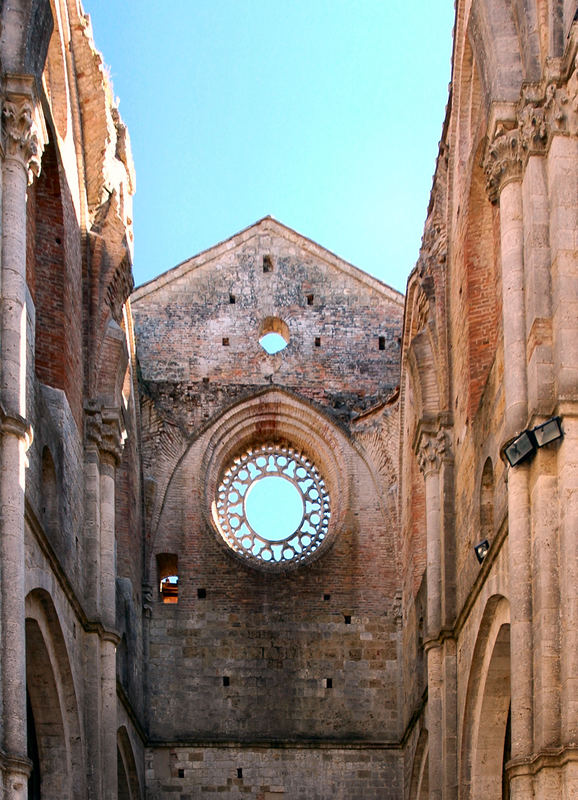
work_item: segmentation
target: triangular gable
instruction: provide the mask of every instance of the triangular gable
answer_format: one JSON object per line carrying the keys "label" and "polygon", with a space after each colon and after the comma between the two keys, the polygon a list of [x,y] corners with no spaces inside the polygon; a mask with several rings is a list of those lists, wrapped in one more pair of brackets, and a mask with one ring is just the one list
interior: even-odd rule
{"label": "triangular gable", "polygon": [[346,274],[353,279],[378,292],[403,308],[404,304],[403,294],[339,257],[335,254],[280,222],[270,216],[267,216],[223,241],[195,255],[135,289],[130,299],[134,302],[181,278],[188,273],[219,259],[258,235],[265,233],[270,233],[285,239],[293,245],[297,245],[304,251],[334,268]]}

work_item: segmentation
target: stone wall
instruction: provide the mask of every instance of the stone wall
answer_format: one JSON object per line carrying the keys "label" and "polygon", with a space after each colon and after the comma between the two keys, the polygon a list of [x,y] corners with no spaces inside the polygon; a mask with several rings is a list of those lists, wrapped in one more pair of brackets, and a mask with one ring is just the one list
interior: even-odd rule
{"label": "stone wall", "polygon": [[153,800],[165,800],[179,794],[183,800],[219,796],[230,798],[248,797],[257,800],[281,800],[286,797],[295,800],[350,800],[357,797],[366,800],[396,800],[402,796],[402,789],[399,754],[381,749],[322,747],[240,747],[233,744],[229,747],[187,747],[150,750],[146,753],[148,796]]}

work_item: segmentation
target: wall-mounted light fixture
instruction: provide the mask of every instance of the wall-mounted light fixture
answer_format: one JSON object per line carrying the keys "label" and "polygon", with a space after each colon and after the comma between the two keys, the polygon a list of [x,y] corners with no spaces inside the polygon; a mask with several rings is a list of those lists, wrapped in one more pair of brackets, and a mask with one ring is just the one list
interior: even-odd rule
{"label": "wall-mounted light fixture", "polygon": [[489,541],[486,539],[474,546],[474,551],[479,563],[481,564],[489,551],[490,547]]}
{"label": "wall-mounted light fixture", "polygon": [[502,451],[510,466],[513,467],[532,457],[538,448],[562,438],[563,434],[561,423],[561,418],[557,416],[552,418],[530,430],[525,430],[511,440],[503,447]]}

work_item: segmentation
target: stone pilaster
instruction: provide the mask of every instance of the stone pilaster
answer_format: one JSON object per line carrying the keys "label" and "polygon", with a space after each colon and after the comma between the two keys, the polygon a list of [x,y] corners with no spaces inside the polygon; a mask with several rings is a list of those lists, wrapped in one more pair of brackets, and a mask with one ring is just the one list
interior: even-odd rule
{"label": "stone pilaster", "polygon": [[428,693],[427,719],[429,754],[429,800],[452,800],[455,796],[456,755],[455,676],[455,645],[442,629],[442,617],[444,586],[444,539],[442,505],[443,494],[440,474],[444,460],[450,457],[450,445],[449,434],[444,429],[433,432],[422,430],[419,437],[417,450],[418,462],[425,479],[427,554],[427,628],[425,648],[427,653]]}
{"label": "stone pilaster", "polygon": [[94,700],[87,731],[96,768],[90,788],[92,800],[114,800],[117,791],[116,774],[116,648],[118,637],[115,631],[116,572],[115,517],[115,472],[121,457],[125,434],[120,409],[104,407],[90,402],[85,409],[86,443],[85,473],[87,502],[86,515],[87,550],[90,567],[89,588],[95,620],[88,658],[90,662],[89,678],[94,684],[86,694]]}

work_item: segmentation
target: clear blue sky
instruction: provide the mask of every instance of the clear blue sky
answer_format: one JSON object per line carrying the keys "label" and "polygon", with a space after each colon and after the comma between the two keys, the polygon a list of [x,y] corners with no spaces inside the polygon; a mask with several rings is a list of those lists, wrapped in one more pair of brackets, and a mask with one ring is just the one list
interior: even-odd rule
{"label": "clear blue sky", "polygon": [[137,286],[269,214],[402,292],[417,258],[447,98],[454,10],[452,0],[156,0],[84,0],[85,9],[91,16],[96,43],[108,65],[124,121],[129,125],[137,176],[135,203],[135,279]]}

